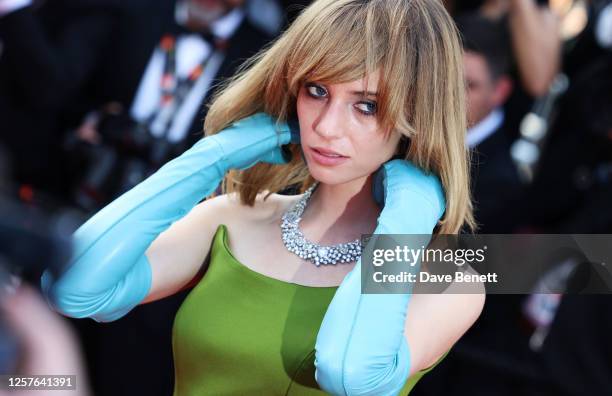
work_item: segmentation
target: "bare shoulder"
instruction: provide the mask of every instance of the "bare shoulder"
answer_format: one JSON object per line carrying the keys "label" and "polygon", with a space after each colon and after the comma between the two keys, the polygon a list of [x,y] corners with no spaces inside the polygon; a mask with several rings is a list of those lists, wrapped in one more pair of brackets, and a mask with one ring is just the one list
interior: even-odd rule
{"label": "bare shoulder", "polygon": [[[234,192],[217,196],[201,203],[201,210],[208,213],[217,213],[217,226],[221,224],[232,225],[238,225],[248,223],[264,223],[276,221],[288,207],[296,200],[296,196],[283,195],[274,193],[270,194],[266,191],[258,194],[252,207],[241,202],[238,193]],[[211,218],[208,216],[202,216],[205,218]]]}
{"label": "bare shoulder", "polygon": [[264,197],[268,194],[262,193],[257,196],[254,206],[250,206],[242,204],[237,194],[224,194],[207,199],[197,205],[187,214],[158,236],[148,248],[146,254],[152,270],[152,286],[143,303],[151,302],[175,293],[183,288],[191,282],[197,274],[203,270],[203,264],[210,250],[216,231],[221,224],[225,225],[231,230],[241,230],[232,234],[236,237],[248,238],[248,230],[261,230],[263,225],[270,224],[278,219],[283,210],[290,202],[292,198],[274,194]]}

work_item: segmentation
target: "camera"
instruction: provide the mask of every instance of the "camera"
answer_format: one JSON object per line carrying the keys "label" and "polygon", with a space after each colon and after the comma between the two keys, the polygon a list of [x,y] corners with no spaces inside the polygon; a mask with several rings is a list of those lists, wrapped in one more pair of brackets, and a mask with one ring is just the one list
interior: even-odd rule
{"label": "camera", "polygon": [[[21,203],[4,195],[0,195],[0,287],[4,288],[10,283],[11,277],[15,276],[38,287],[40,277],[43,271],[48,268],[55,275],[59,275],[68,263],[72,249],[71,236],[73,230],[80,219],[73,212],[65,211],[58,211],[53,214],[49,214],[33,205]],[[9,329],[0,313],[0,373],[10,373],[15,372],[19,351],[15,335]],[[1,293],[0,298],[5,296]]]}
{"label": "camera", "polygon": [[146,124],[137,122],[124,112],[104,113],[98,122],[97,127],[101,139],[99,143],[93,144],[76,138],[76,133],[69,134],[70,138],[64,143],[64,148],[74,171],[74,190],[72,194],[75,204],[86,211],[96,211],[114,199],[135,186],[153,173],[166,162],[180,153],[184,147],[183,142],[171,143],[165,136],[157,137],[153,135]]}

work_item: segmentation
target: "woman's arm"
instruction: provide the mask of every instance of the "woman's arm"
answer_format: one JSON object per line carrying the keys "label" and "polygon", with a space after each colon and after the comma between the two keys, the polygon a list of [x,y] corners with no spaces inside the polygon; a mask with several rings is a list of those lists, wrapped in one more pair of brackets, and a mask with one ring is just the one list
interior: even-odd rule
{"label": "woman's arm", "polygon": [[222,223],[231,222],[232,217],[239,214],[230,204],[230,197],[225,194],[206,200],[195,206],[191,212],[181,219],[172,224],[172,226],[158,236],[146,251],[146,256],[150,264],[152,273],[151,285],[148,295],[140,304],[144,304],[161,299],[174,294],[187,287],[200,271],[210,250],[217,227]]}
{"label": "woman's arm", "polygon": [[492,18],[498,18],[507,14],[509,19],[509,25],[515,57],[523,86],[528,93],[536,97],[546,94],[550,85],[560,68],[561,56],[561,40],[559,32],[559,22],[551,10],[546,7],[541,7],[533,0],[489,0],[482,6],[482,12]]}
{"label": "woman's arm", "polygon": [[468,294],[465,286],[453,283],[441,294],[414,294],[408,310],[404,333],[411,351],[412,358],[410,376],[419,371],[432,366],[448,351],[475,322],[481,314],[485,300],[485,290],[483,284],[474,282]]}
{"label": "woman's arm", "polygon": [[552,81],[560,69],[561,55],[561,40],[559,32],[559,24],[555,15],[547,8],[538,7],[532,0],[512,0],[509,16],[513,45],[522,81],[525,88],[530,94],[537,97],[546,94]]}
{"label": "woman's arm", "polygon": [[[352,271],[347,275],[338,289],[327,310],[317,337],[315,361],[316,370],[315,377],[322,389],[333,395],[396,395],[402,388],[413,370],[412,353],[405,335],[405,330],[408,307],[412,296],[411,292],[402,292],[379,294],[362,294],[362,264],[360,259]],[[408,161],[392,160],[383,165],[373,184],[375,197],[382,197],[384,207],[378,219],[374,234],[407,234],[417,235],[417,249],[428,243],[435,226],[445,210],[444,194],[439,179],[433,175],[428,175]],[[406,270],[416,274],[420,266],[407,266]],[[365,269],[366,273],[372,268],[370,263]]]}
{"label": "woman's arm", "polygon": [[[177,277],[171,276],[169,285],[165,284],[165,276],[178,266],[181,257],[171,256],[178,251],[175,246],[167,256],[154,246],[145,254],[154,240],[173,223],[186,215],[201,200],[213,192],[229,169],[245,169],[259,162],[284,163],[287,159],[280,147],[290,142],[291,134],[287,124],[275,125],[275,120],[266,114],[260,113],[237,122],[220,133],[202,139],[179,157],[169,162],[151,176],[101,210],[78,229],[74,235],[74,253],[68,267],[56,274],[46,270],[41,279],[42,289],[50,305],[63,314],[77,318],[90,317],[97,321],[111,321],[120,318],[145,299],[152,300],[167,293],[194,269],[194,263]],[[163,245],[166,236],[158,243]]]}

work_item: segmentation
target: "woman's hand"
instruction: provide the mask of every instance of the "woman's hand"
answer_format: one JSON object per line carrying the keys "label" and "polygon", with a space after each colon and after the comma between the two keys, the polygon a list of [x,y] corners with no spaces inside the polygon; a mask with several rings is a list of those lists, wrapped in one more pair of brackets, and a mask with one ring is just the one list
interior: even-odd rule
{"label": "woman's hand", "polygon": [[[437,222],[442,216],[445,210],[445,195],[440,180],[436,175],[428,174],[410,162],[405,160],[396,159],[386,162],[374,175],[372,188],[374,197],[378,204],[384,207],[378,219],[375,234],[387,233],[404,234],[431,234]],[[390,232],[386,232],[385,227],[391,227]]]}
{"label": "woman's hand", "polygon": [[226,170],[235,169],[243,170],[249,168],[257,163],[262,162],[277,164],[285,164],[291,160],[291,154],[284,146],[290,143],[299,143],[299,125],[293,122],[277,124],[275,119],[266,113],[258,113],[235,122],[229,127],[216,134],[203,138],[214,140],[219,144],[224,154],[223,161]]}
{"label": "woman's hand", "polygon": [[[315,378],[323,390],[334,395],[395,395],[403,388],[411,371],[411,360],[410,351],[404,333],[406,315],[411,294],[361,294],[362,263],[361,259],[343,281],[329,306],[319,331],[316,343]],[[436,176],[427,174],[406,160],[393,160],[384,164],[374,178],[373,193],[385,205],[378,219],[375,234],[411,234],[430,235],[445,209],[445,200],[440,181]]]}

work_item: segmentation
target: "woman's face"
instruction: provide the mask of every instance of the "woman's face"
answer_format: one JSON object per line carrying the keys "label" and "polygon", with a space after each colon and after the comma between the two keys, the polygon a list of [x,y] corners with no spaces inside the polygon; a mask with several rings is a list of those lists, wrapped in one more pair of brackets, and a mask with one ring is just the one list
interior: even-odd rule
{"label": "woman's face", "polygon": [[368,95],[364,98],[361,93],[365,90],[365,79],[339,84],[324,84],[313,81],[306,81],[300,89],[297,100],[297,112],[299,120],[302,149],[310,172],[314,179],[327,184],[340,184],[369,176],[393,156],[400,139],[399,133],[392,133],[387,140],[377,120],[377,100],[376,95],[379,75],[377,71],[368,75]]}

